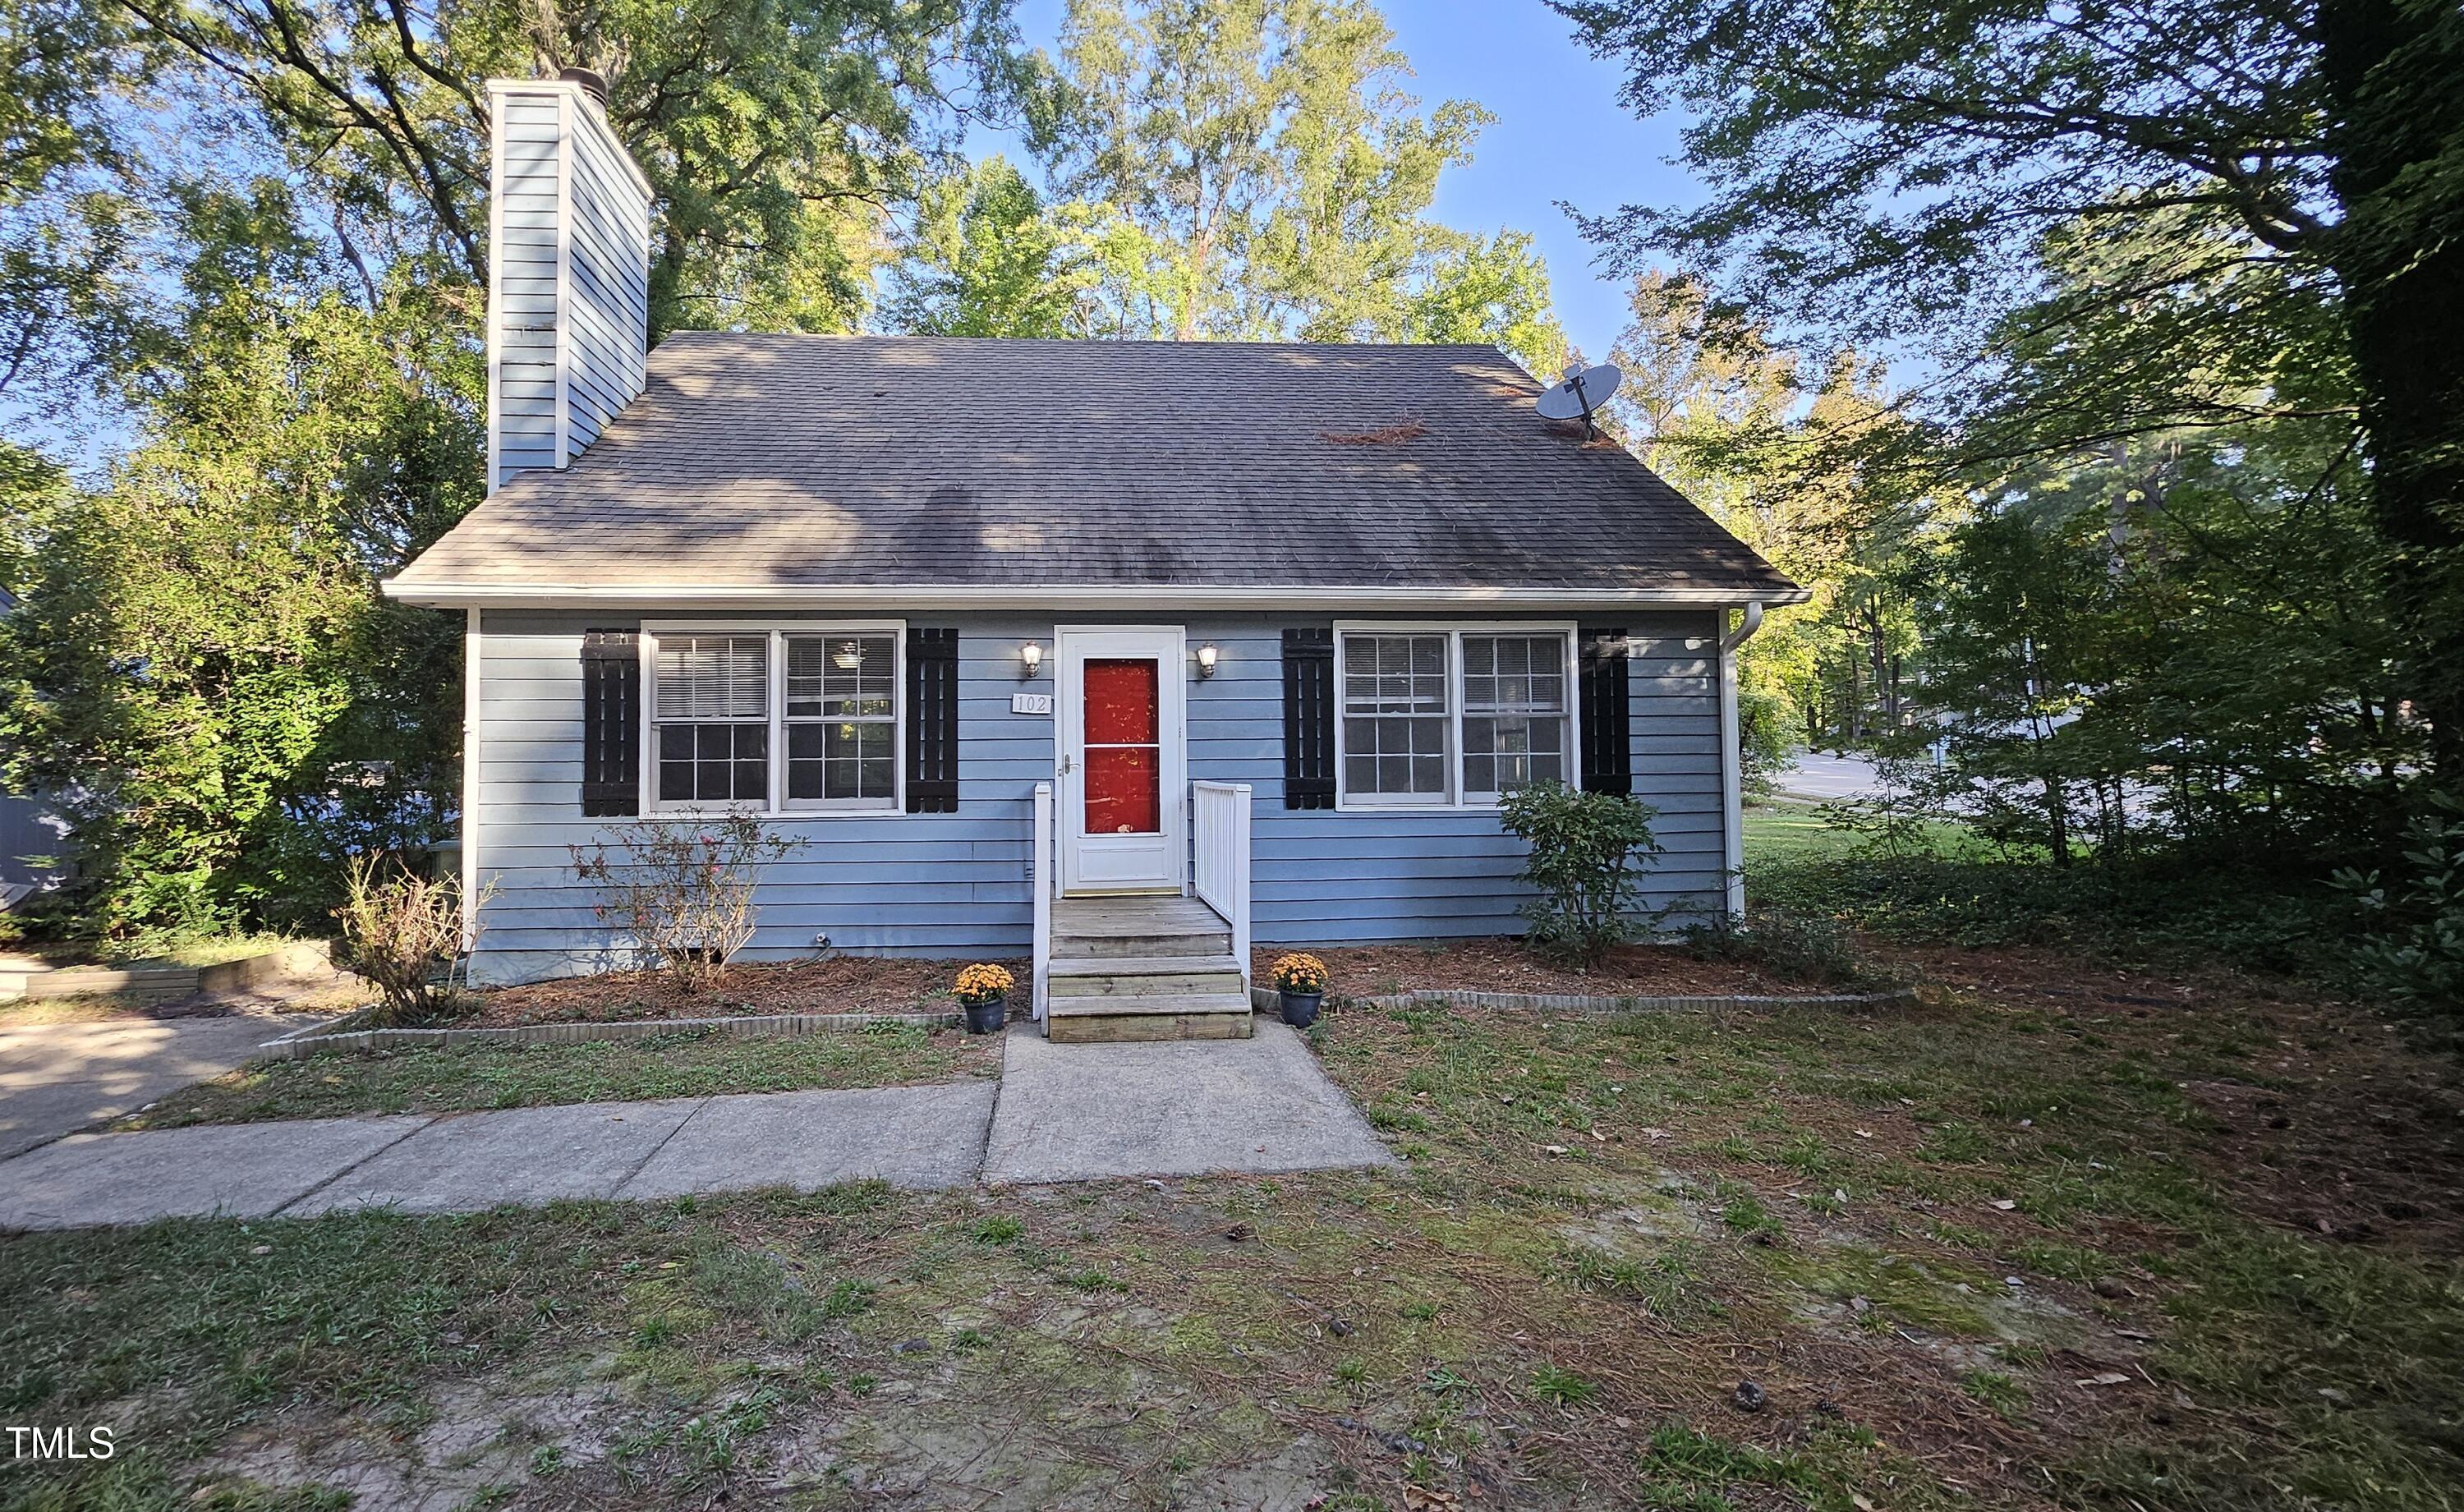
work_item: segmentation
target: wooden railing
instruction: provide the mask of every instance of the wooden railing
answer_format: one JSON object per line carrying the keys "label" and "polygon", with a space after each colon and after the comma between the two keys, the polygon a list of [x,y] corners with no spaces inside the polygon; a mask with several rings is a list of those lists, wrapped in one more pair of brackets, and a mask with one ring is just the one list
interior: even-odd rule
{"label": "wooden railing", "polygon": [[1032,852],[1030,860],[1030,884],[1033,921],[1032,1014],[1038,1021],[1044,1019],[1047,1004],[1055,868],[1053,786],[1049,781],[1034,784],[1032,801]]}
{"label": "wooden railing", "polygon": [[1243,991],[1250,986],[1251,787],[1244,783],[1193,781],[1194,891],[1231,925],[1233,953],[1241,969]]}

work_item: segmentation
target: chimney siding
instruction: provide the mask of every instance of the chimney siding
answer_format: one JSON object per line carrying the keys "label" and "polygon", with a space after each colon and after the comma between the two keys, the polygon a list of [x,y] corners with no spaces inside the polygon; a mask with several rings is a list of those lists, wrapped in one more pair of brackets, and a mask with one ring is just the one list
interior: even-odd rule
{"label": "chimney siding", "polygon": [[493,137],[489,350],[490,488],[521,470],[567,467],[643,386],[647,345],[650,190],[592,99],[577,85],[559,81],[495,80],[489,86]]}

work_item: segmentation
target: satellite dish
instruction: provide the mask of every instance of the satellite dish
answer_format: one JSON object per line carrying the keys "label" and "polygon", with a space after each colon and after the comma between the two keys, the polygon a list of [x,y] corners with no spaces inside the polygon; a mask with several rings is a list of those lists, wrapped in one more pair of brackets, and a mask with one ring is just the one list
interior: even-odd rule
{"label": "satellite dish", "polygon": [[1578,364],[1570,364],[1562,381],[1543,393],[1537,401],[1537,411],[1543,418],[1559,421],[1581,419],[1584,424],[1587,437],[1596,433],[1591,415],[1616,392],[1621,378],[1620,370],[1612,364],[1599,364],[1586,368]]}

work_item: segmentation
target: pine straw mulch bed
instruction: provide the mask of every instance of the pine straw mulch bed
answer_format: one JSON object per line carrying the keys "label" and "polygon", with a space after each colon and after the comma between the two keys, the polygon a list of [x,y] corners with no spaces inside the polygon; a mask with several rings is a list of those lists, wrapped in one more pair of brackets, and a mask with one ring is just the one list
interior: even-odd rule
{"label": "pine straw mulch bed", "polygon": [[[1589,970],[1553,963],[1511,937],[1495,937],[1448,942],[1308,949],[1328,966],[1334,997],[1378,997],[1416,991],[1453,991],[1611,997],[1807,995],[1845,990],[1786,979],[1749,964],[1699,959],[1677,946],[1635,944],[1617,946],[1596,966]],[[1254,980],[1270,985],[1272,961],[1294,947],[1260,946],[1253,953]]]}
{"label": "pine straw mulch bed", "polygon": [[[476,1014],[456,1021],[454,1027],[508,1027],[527,1024],[797,1014],[888,1014],[946,1013],[957,1010],[950,986],[966,961],[845,955],[809,960],[732,966],[715,987],[696,995],[669,974],[657,972],[609,973],[485,991]],[[1028,962],[1003,961],[1023,985],[1012,993],[1013,1005],[1023,1001]]]}

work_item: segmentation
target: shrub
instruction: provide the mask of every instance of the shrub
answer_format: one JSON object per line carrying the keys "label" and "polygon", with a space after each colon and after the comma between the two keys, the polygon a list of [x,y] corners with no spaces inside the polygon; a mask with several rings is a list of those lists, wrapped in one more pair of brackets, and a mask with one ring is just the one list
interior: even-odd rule
{"label": "shrub", "polygon": [[2443,793],[2430,798],[2434,810],[2413,820],[2409,831],[2409,846],[2402,853],[2409,874],[2392,886],[2382,883],[2379,872],[2338,871],[2334,879],[2379,927],[2352,951],[2356,964],[2379,988],[2399,1000],[2415,1005],[2451,1009],[2464,1005],[2464,802]]}
{"label": "shrub", "polygon": [[1743,923],[1726,918],[1690,927],[1684,931],[1688,949],[1699,959],[1752,963],[1789,980],[1842,986],[1866,980],[1871,973],[1855,947],[1853,931],[1844,922],[1828,916],[1765,909],[1758,910]]}
{"label": "shrub", "polygon": [[[465,948],[464,910],[457,882],[427,878],[394,858],[369,853],[351,858],[344,878],[345,902],[332,912],[340,925],[348,968],[374,985],[382,996],[377,1017],[384,1026],[421,1024],[452,1016],[460,996],[451,984],[451,963]],[[447,967],[445,983],[435,981],[439,965]]]}
{"label": "shrub", "polygon": [[756,924],[755,895],[762,869],[801,848],[803,841],[770,834],[756,815],[737,814],[706,822],[639,821],[610,828],[608,840],[569,847],[579,878],[600,885],[605,899],[595,910],[600,918],[613,920],[690,991],[699,992],[719,979],[730,958],[751,939]]}
{"label": "shrub", "polygon": [[1542,782],[1507,795],[1501,804],[1502,825],[1531,847],[1521,877],[1539,894],[1522,909],[1529,922],[1529,942],[1546,952],[1591,963],[1631,933],[1639,891],[1638,860],[1656,855],[1661,848],[1652,829],[1656,809],[1627,796],[1576,791],[1559,784]]}

